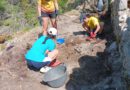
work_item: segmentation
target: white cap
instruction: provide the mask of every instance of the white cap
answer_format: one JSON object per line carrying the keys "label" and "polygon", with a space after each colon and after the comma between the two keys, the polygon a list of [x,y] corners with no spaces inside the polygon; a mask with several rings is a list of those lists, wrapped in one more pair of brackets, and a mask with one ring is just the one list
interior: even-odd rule
{"label": "white cap", "polygon": [[49,35],[56,36],[57,34],[57,29],[55,28],[49,28],[48,31],[47,31]]}

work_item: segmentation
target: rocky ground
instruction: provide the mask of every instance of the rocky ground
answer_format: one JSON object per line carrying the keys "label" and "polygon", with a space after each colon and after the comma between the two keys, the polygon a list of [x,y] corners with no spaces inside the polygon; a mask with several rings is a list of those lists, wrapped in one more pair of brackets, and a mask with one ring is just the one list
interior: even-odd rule
{"label": "rocky ground", "polygon": [[[112,46],[108,48],[110,45],[114,40],[113,34],[112,33],[108,33],[110,29],[111,30],[110,26],[105,26],[105,27],[107,34],[104,34],[102,39],[94,40],[90,42],[85,40],[85,36],[80,22],[79,24],[79,13],[75,11],[71,11],[71,12],[66,13],[63,15],[59,16],[58,21],[59,37],[65,38],[65,43],[61,45],[57,45],[57,49],[58,48],[60,52],[59,57],[58,59],[62,62],[66,63],[67,66],[68,78],[66,81],[65,85],[59,88],[52,88],[48,86],[41,83],[44,74],[34,71],[28,69],[26,63],[24,59],[24,55],[28,49],[38,37],[38,35],[41,31],[41,27],[34,28],[34,29],[28,32],[24,33],[19,33],[15,34],[15,38],[12,40],[8,41],[3,44],[0,45],[4,46],[4,48],[0,53],[0,86],[1,90],[35,90],[33,89],[42,90],[123,90],[121,84],[122,86],[122,81],[119,73],[112,74],[113,71],[116,70],[120,69],[121,66],[117,65],[115,66],[118,62],[116,64],[115,59],[118,59],[119,55],[116,49],[115,44]],[[115,67],[112,67],[112,64],[114,64]],[[108,57],[112,57],[109,60]],[[122,88],[120,89],[117,88]]]}

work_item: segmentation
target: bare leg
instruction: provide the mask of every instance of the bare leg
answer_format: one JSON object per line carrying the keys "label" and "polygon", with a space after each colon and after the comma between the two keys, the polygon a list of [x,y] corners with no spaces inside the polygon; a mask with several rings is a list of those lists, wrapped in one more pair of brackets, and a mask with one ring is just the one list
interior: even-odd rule
{"label": "bare leg", "polygon": [[[52,26],[57,29],[57,25],[57,21],[56,18],[52,18],[51,20],[50,18]],[[58,34],[58,30],[57,30],[57,34]]]}
{"label": "bare leg", "polygon": [[47,35],[48,22],[48,17],[44,17],[42,18],[43,20],[43,35]]}
{"label": "bare leg", "polygon": [[100,27],[99,34],[101,34],[103,30],[104,26],[104,22],[100,22]]}
{"label": "bare leg", "polygon": [[57,23],[56,18],[52,18],[54,19],[50,19],[51,21],[52,26],[57,29]]}
{"label": "bare leg", "polygon": [[57,49],[53,50],[53,51],[48,53],[48,57],[49,57],[53,60],[57,58],[59,51]]}
{"label": "bare leg", "polygon": [[[48,53],[48,57],[51,58],[52,61],[56,59],[58,55],[58,50],[56,49]],[[42,67],[40,70],[41,73],[44,73],[51,69],[49,66],[47,67]]]}

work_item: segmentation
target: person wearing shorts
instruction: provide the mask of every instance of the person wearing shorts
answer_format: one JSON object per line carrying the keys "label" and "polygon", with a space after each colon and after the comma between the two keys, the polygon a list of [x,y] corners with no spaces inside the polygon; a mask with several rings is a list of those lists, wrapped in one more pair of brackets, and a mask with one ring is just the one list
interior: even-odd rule
{"label": "person wearing shorts", "polygon": [[49,66],[50,63],[57,58],[58,54],[58,50],[56,48],[55,39],[57,34],[57,30],[55,28],[51,28],[46,32],[48,32],[48,36],[46,36],[44,35],[37,39],[32,46],[30,50],[29,49],[25,55],[25,58],[27,62],[28,66],[34,67],[35,69],[39,70],[43,67],[45,66]]}
{"label": "person wearing shorts", "polygon": [[38,16],[39,14],[38,18],[41,18],[43,22],[42,25],[43,29],[42,27],[43,33],[43,35],[47,35],[47,31],[49,19],[50,19],[52,26],[53,27],[57,29],[57,25],[56,18],[58,14],[58,11],[59,9],[57,0],[38,0]]}

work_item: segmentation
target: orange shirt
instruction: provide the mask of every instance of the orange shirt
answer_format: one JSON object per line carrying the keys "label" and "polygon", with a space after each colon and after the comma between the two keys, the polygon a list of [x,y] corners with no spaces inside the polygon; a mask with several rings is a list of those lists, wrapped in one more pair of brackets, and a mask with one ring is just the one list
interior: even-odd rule
{"label": "orange shirt", "polygon": [[38,0],[38,5],[40,5],[42,9],[42,11],[49,12],[54,12],[55,11],[55,7],[54,0]]}

